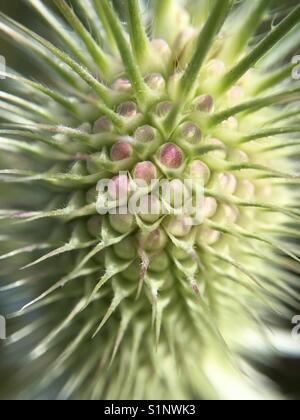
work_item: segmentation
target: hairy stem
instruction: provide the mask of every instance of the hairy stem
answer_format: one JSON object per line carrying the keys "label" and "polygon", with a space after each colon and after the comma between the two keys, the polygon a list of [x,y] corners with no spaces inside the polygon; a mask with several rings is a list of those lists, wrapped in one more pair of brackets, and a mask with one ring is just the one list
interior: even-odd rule
{"label": "hairy stem", "polygon": [[132,45],[136,58],[139,63],[142,63],[144,58],[147,53],[149,47],[149,43],[144,27],[142,18],[142,14],[140,9],[139,0],[127,0],[128,6],[128,15],[127,13],[128,19],[129,29],[131,40]]}
{"label": "hairy stem", "polygon": [[220,93],[222,93],[228,89],[236,82],[253,66],[275,45],[300,21],[300,6],[298,6],[290,13],[291,14],[287,17],[272,31],[243,59],[225,75],[221,83],[220,88]]}

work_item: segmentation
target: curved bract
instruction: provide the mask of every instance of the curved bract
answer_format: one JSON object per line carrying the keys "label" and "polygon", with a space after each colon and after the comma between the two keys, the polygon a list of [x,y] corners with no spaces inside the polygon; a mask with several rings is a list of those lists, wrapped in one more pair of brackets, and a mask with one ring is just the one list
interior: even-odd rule
{"label": "curved bract", "polygon": [[[290,64],[299,39],[300,5],[286,11],[275,8],[273,0],[191,0],[111,1],[105,0],[54,0],[51,10],[42,0],[27,0],[49,31],[49,39],[34,32],[0,12],[0,31],[13,45],[32,55],[35,74],[41,65],[41,78],[36,80],[22,74],[22,68],[2,70],[0,74],[5,80],[0,95],[0,172],[2,208],[0,212],[1,236],[0,290],[6,302],[9,338],[4,344],[0,367],[8,379],[0,385],[0,393],[11,398],[147,399],[182,398],[279,398],[279,394],[248,363],[249,358],[271,357],[274,351],[269,340],[270,321],[278,316],[291,318],[300,302],[295,287],[299,270],[299,136],[300,128],[297,102],[300,96],[300,84],[293,75],[294,64]],[[134,194],[142,198],[139,210],[118,212]],[[168,181],[170,196],[151,195],[157,182]],[[186,191],[193,206],[181,212],[176,199]],[[201,219],[197,219],[199,202],[195,205],[199,190],[204,194],[201,204]],[[104,180],[110,181],[106,190],[108,201],[102,201],[104,190],[99,190]]]}

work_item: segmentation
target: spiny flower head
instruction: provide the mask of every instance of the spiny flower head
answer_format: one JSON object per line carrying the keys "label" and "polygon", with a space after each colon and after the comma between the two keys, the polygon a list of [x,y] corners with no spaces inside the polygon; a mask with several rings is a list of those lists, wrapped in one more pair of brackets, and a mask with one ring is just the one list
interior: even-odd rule
{"label": "spiny flower head", "polygon": [[[246,358],[255,354],[255,344],[260,340],[268,347],[265,331],[267,313],[290,315],[287,305],[296,306],[300,303],[292,288],[299,260],[297,244],[290,239],[298,237],[297,191],[299,179],[293,157],[299,149],[296,101],[299,97],[300,87],[291,77],[292,67],[283,63],[286,56],[295,47],[299,33],[300,7],[294,7],[271,29],[261,35],[261,23],[266,22],[269,29],[273,16],[271,1],[195,0],[167,0],[111,2],[107,0],[53,0],[53,9],[40,0],[27,0],[51,29],[51,41],[0,13],[0,31],[36,59],[34,66],[46,68],[47,81],[34,81],[12,70],[0,73],[8,80],[1,94],[1,177],[5,208],[1,212],[6,242],[1,260],[8,262],[1,272],[4,285],[0,290],[8,294],[13,312],[10,316],[11,335],[6,345],[8,365],[17,363],[4,392],[26,398],[52,394],[56,398],[228,398],[260,396],[262,383],[250,369]],[[168,180],[169,196],[150,194],[160,180]],[[192,211],[179,212],[178,197],[189,197]],[[195,215],[195,205],[199,187],[204,195],[201,205],[201,222]],[[128,199],[138,196],[139,211],[126,212]],[[109,180],[104,207],[99,185],[104,179]],[[25,353],[24,362],[16,359]]]}

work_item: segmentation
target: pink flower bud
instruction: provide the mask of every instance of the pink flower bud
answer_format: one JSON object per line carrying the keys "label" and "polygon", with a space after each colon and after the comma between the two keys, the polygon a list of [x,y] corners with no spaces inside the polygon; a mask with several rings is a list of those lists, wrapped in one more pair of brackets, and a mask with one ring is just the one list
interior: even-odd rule
{"label": "pink flower bud", "polygon": [[181,238],[188,235],[190,232],[192,228],[192,226],[189,218],[171,216],[168,220],[166,224],[166,228],[168,232],[172,235],[176,237]]}
{"label": "pink flower bud", "polygon": [[220,191],[221,192],[229,195],[233,195],[236,191],[237,187],[237,180],[235,176],[233,174],[229,173],[222,173],[218,175],[218,187]]}
{"label": "pink flower bud", "polygon": [[229,160],[235,163],[247,163],[249,162],[249,158],[247,154],[243,151],[238,149],[235,149],[231,151],[229,156]]}
{"label": "pink flower bud", "polygon": [[95,123],[93,129],[94,133],[111,132],[113,132],[114,128],[113,124],[112,123],[107,117],[103,116],[102,115]]}
{"label": "pink flower bud", "polygon": [[112,200],[117,201],[119,200],[122,201],[128,198],[129,188],[130,186],[128,177],[125,175],[118,175],[111,180],[108,186],[108,192],[109,196]]}
{"label": "pink flower bud", "polygon": [[197,111],[210,113],[211,112],[214,110],[214,100],[212,96],[207,94],[200,96],[193,101],[193,108]]}
{"label": "pink flower bud", "polygon": [[160,150],[160,162],[166,167],[170,169],[177,169],[182,165],[183,161],[183,153],[181,149],[177,146],[176,145],[171,143],[166,143]]}
{"label": "pink flower bud", "polygon": [[147,143],[154,141],[156,138],[157,133],[156,129],[148,125],[144,125],[144,126],[139,127],[135,132],[134,136],[135,140],[140,142]]}
{"label": "pink flower bud", "polygon": [[125,214],[110,214],[109,217],[110,223],[113,229],[117,232],[121,234],[124,234],[130,232],[133,228],[135,224],[135,219],[133,215],[129,213]]}
{"label": "pink flower bud", "polygon": [[206,197],[204,198],[203,207],[203,214],[204,218],[211,218],[215,215],[218,208],[218,204],[215,198],[211,197]]}
{"label": "pink flower bud", "polygon": [[229,117],[228,119],[222,122],[222,125],[226,128],[230,130],[237,130],[239,126],[238,120],[234,117]]}
{"label": "pink flower bud", "polygon": [[220,148],[221,149],[217,149],[209,153],[213,156],[219,159],[225,159],[227,156],[227,151],[225,146],[223,142],[218,139],[214,138],[213,138],[208,141],[208,145],[216,146]]}
{"label": "pink flower bud", "polygon": [[165,79],[163,77],[160,73],[152,73],[154,74],[149,74],[149,75],[145,77],[145,81],[149,88],[156,91],[161,91],[165,89],[166,85]]}
{"label": "pink flower bud", "polygon": [[191,198],[190,194],[186,187],[182,181],[178,179],[173,179],[172,181],[167,184],[165,201],[166,200],[173,208],[184,208],[185,203],[185,199],[188,199],[187,200]]}
{"label": "pink flower bud", "polygon": [[196,239],[197,244],[201,247],[201,245],[208,245],[210,246],[216,244],[219,240],[221,236],[221,233],[218,231],[214,230],[204,227],[202,227]]}
{"label": "pink flower bud", "polygon": [[256,189],[254,184],[250,181],[245,179],[246,180],[241,180],[238,185],[238,187],[236,195],[241,198],[248,199],[249,199],[255,196]]}
{"label": "pink flower bud", "polygon": [[236,206],[230,205],[224,205],[224,212],[227,218],[231,223],[235,223],[237,220],[239,216],[239,211]]}
{"label": "pink flower bud", "polygon": [[219,208],[217,213],[215,217],[214,218],[215,221],[221,223],[235,223],[237,220],[239,216],[239,212],[237,208],[235,206],[227,204],[222,204]]}
{"label": "pink flower bud", "polygon": [[187,48],[188,50],[188,44],[191,44],[197,33],[195,29],[191,27],[187,27],[178,35],[175,41],[176,50],[177,56],[180,60],[181,57],[184,53]]}
{"label": "pink flower bud", "polygon": [[125,78],[117,78],[112,84],[112,89],[119,92],[123,92],[128,93],[132,91],[132,86],[129,80]]}
{"label": "pink flower bud", "polygon": [[121,104],[119,106],[117,110],[118,114],[126,118],[130,118],[136,116],[138,112],[138,109],[136,103],[132,101],[128,101]]}
{"label": "pink flower bud", "polygon": [[127,237],[120,242],[114,245],[113,248],[116,255],[118,257],[124,260],[132,260],[136,257],[137,253],[136,241],[135,241],[133,237]]}
{"label": "pink flower bud", "polygon": [[228,92],[228,97],[230,101],[236,103],[241,101],[244,97],[244,92],[242,88],[240,86],[236,85],[235,84]]}
{"label": "pink flower bud", "polygon": [[199,179],[203,180],[203,184],[206,185],[208,182],[210,178],[211,173],[210,170],[206,164],[200,160],[194,160],[190,166],[190,175],[192,179]]}
{"label": "pink flower bud", "polygon": [[139,215],[142,220],[147,223],[154,223],[159,219],[161,211],[161,207],[160,203],[159,198],[154,195],[149,195],[145,196],[142,196],[140,200],[140,211]]}
{"label": "pink flower bud", "polygon": [[161,252],[156,254],[152,257],[150,262],[149,271],[150,271],[158,273],[162,273],[168,269],[169,265],[169,259],[168,254],[164,251]]}
{"label": "pink flower bud", "polygon": [[166,41],[162,39],[158,38],[159,39],[153,39],[151,42],[151,46],[157,57],[158,54],[163,60],[164,61],[168,61],[170,58],[172,54],[172,51],[170,47]]}
{"label": "pink flower bud", "polygon": [[213,77],[220,76],[225,72],[226,68],[224,62],[218,59],[212,59],[208,64],[208,71],[210,76],[215,76]]}
{"label": "pink flower bud", "polygon": [[142,233],[142,231],[139,235],[139,240],[141,247],[147,251],[153,252],[154,251],[159,251],[163,249],[164,249],[168,242],[168,239],[166,234],[163,229],[157,229],[149,233]]}
{"label": "pink flower bud", "polygon": [[92,130],[92,127],[90,123],[87,122],[82,124],[78,127],[78,130],[84,133],[90,134]]}
{"label": "pink flower bud", "polygon": [[180,135],[187,142],[192,144],[196,144],[200,142],[202,138],[202,133],[198,126],[195,124],[191,122],[185,122],[185,123],[181,125],[179,129]]}
{"label": "pink flower bud", "polygon": [[148,184],[150,184],[153,179],[154,181],[157,177],[157,170],[155,165],[150,161],[145,161],[137,164],[134,170],[134,174],[133,175],[136,181],[140,180],[144,181]]}
{"label": "pink flower bud", "polygon": [[159,103],[156,107],[156,113],[158,117],[163,118],[167,116],[170,112],[172,110],[173,106],[172,102],[166,101]]}
{"label": "pink flower bud", "polygon": [[122,160],[130,158],[132,156],[133,152],[132,146],[127,142],[123,141],[118,142],[112,146],[110,154],[112,161],[122,161]]}

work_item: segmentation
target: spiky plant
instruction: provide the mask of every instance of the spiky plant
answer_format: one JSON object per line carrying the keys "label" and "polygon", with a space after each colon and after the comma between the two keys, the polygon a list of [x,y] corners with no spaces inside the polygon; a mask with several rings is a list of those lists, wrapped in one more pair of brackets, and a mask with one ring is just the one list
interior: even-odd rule
{"label": "spiky plant", "polygon": [[[1,218],[2,222],[1,291],[7,302],[9,338],[3,345],[1,360],[1,395],[17,398],[78,398],[82,399],[183,398],[269,398],[278,395],[249,365],[249,357],[270,357],[272,353],[267,331],[276,314],[289,318],[300,298],[294,289],[299,269],[298,229],[299,225],[297,158],[299,151],[298,99],[300,86],[292,77],[291,58],[299,40],[300,7],[275,6],[271,0],[159,0],[155,1],[123,0],[53,0],[48,7],[42,0],[26,0],[50,29],[47,39],[0,13],[0,31],[31,57],[35,74],[40,74],[39,82],[12,70],[2,71],[1,110]],[[96,184],[104,178],[112,179],[121,194],[138,190],[141,178],[147,182],[155,178],[174,180],[172,191],[176,196],[183,189],[180,180],[191,179],[204,185],[204,220],[202,225],[189,226],[185,215],[178,216],[172,199],[168,204],[169,214],[160,214],[161,202],[156,214],[98,215],[96,208]],[[110,198],[120,204],[120,196]]]}

